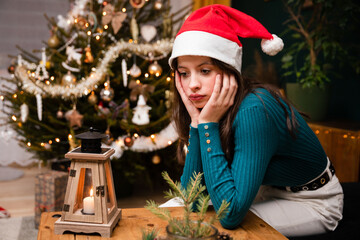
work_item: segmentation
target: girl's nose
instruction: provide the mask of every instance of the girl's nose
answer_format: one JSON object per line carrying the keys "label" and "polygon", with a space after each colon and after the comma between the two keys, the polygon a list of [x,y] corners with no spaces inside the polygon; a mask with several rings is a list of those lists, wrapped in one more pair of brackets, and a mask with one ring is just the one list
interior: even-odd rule
{"label": "girl's nose", "polygon": [[200,83],[195,75],[196,74],[192,74],[190,78],[189,88],[192,90],[196,90],[200,88],[201,84]]}

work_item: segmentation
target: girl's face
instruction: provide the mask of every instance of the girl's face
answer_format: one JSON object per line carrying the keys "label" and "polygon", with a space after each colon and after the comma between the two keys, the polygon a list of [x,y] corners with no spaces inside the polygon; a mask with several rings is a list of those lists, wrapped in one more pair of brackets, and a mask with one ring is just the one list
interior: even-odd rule
{"label": "girl's face", "polygon": [[182,56],[178,57],[178,70],[180,77],[180,81],[184,90],[186,95],[194,105],[197,108],[203,108],[208,101],[211,96],[214,87],[217,74],[223,75],[219,67],[216,66],[212,63],[211,58],[203,56],[188,56]]}

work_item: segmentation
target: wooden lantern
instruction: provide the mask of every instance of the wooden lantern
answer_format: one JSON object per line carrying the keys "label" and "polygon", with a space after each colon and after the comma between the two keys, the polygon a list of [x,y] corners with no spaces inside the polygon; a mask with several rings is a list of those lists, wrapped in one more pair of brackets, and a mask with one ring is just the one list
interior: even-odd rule
{"label": "wooden lantern", "polygon": [[[75,136],[82,139],[82,144],[90,142],[91,147],[79,147],[65,154],[65,157],[71,159],[70,170],[62,213],[61,217],[55,223],[55,234],[62,234],[66,231],[89,233],[97,232],[103,237],[109,238],[118,221],[121,219],[121,209],[117,208],[116,197],[114,187],[110,161],[110,157],[115,151],[110,148],[100,148],[99,153],[93,150],[93,146],[97,144],[90,140],[98,139],[99,143],[105,135],[94,131],[90,128],[90,132],[85,133]],[[84,152],[84,149],[87,149],[91,152]]]}

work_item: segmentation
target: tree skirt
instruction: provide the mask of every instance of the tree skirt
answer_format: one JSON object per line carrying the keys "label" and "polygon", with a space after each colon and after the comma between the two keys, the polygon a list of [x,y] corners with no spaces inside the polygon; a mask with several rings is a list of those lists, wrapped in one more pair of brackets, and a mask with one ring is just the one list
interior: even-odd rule
{"label": "tree skirt", "polygon": [[23,176],[24,172],[21,170],[15,168],[7,167],[0,167],[0,181],[8,181],[16,179]]}

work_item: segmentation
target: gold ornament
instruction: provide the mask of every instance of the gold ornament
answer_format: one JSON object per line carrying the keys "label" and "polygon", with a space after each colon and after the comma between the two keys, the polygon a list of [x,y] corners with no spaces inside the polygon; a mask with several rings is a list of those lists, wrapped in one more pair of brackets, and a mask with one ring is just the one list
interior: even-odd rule
{"label": "gold ornament", "polygon": [[48,39],[48,43],[47,41],[49,47],[54,48],[58,47],[60,43],[60,41],[56,35],[54,34]]}
{"label": "gold ornament", "polygon": [[84,62],[87,63],[91,63],[95,60],[94,59],[91,52],[91,47],[89,46],[88,45],[85,49],[85,57]]}
{"label": "gold ornament", "polygon": [[153,75],[160,76],[162,73],[162,68],[158,63],[156,60],[155,62],[149,65],[148,70],[151,75]]}
{"label": "gold ornament", "polygon": [[64,113],[60,110],[62,109],[60,109],[58,110],[56,115],[58,119],[62,119],[64,117]]}
{"label": "gold ornament", "polygon": [[156,165],[160,163],[161,161],[161,159],[159,155],[155,154],[152,158],[152,163]]}
{"label": "gold ornament", "polygon": [[97,98],[97,97],[94,92],[93,90],[88,98],[88,102],[93,105],[95,105],[96,104],[98,99]]}
{"label": "gold ornament", "polygon": [[133,138],[129,135],[128,136],[124,138],[124,145],[128,147],[131,147],[134,143],[134,142]]}
{"label": "gold ornament", "polygon": [[69,87],[73,86],[76,82],[76,77],[69,71],[68,70],[67,74],[63,75],[61,84],[64,86],[68,86]]}
{"label": "gold ornament", "polygon": [[156,10],[160,10],[162,8],[163,4],[162,5],[162,0],[156,0],[155,4],[154,2],[154,7]]}

